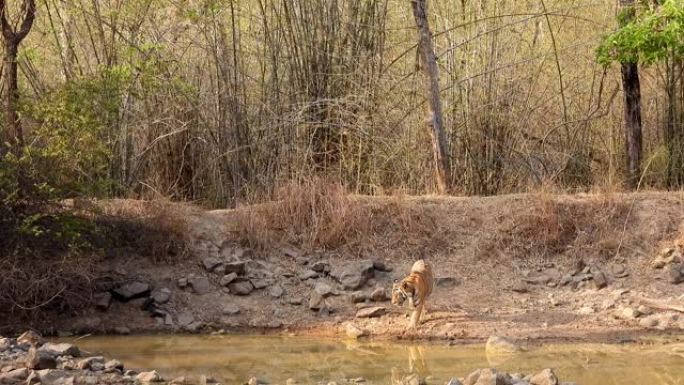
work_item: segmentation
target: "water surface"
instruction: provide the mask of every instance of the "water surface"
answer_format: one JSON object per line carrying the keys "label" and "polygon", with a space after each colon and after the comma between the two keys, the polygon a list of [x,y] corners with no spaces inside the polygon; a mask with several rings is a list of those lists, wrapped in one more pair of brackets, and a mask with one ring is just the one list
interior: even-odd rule
{"label": "water surface", "polygon": [[168,379],[180,376],[195,378],[203,374],[212,376],[225,384],[242,384],[252,375],[273,384],[292,378],[303,384],[313,384],[330,381],[343,382],[347,379],[364,378],[367,384],[392,384],[413,372],[426,379],[428,384],[443,384],[451,377],[463,377],[477,368],[494,367],[509,372],[533,373],[547,367],[552,367],[563,381],[572,381],[582,385],[684,385],[684,344],[625,345],[587,344],[547,345],[505,359],[486,356],[483,345],[451,346],[444,344],[408,344],[381,342],[358,342],[297,337],[249,336],[206,336],[160,335],[154,336],[101,336],[84,338],[76,342],[81,349],[119,359],[130,369],[155,369]]}

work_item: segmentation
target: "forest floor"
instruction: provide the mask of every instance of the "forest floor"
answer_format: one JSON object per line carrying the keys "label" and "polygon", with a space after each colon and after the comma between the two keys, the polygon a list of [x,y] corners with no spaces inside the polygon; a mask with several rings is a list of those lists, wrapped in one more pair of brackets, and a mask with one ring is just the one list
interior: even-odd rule
{"label": "forest floor", "polygon": [[[94,279],[98,288],[92,298],[92,306],[76,311],[46,312],[29,324],[45,334],[71,335],[89,333],[171,333],[194,332],[219,333],[247,332],[337,336],[367,335],[373,338],[450,340],[456,343],[479,342],[495,334],[520,340],[629,341],[641,335],[679,333],[684,327],[684,271],[681,258],[684,193],[652,192],[631,194],[569,195],[527,194],[487,197],[398,197],[376,198],[341,195],[334,192],[309,193],[272,203],[229,210],[205,210],[184,204],[164,203],[164,227],[172,221],[183,238],[184,250],[174,256],[143,255],[123,244],[97,261]],[[425,320],[416,331],[406,331],[408,309],[391,305],[388,299],[392,282],[406,275],[414,261],[423,257],[432,264],[437,283],[428,302]],[[116,200],[97,203],[111,216],[143,217],[153,211],[149,202]],[[11,320],[0,326],[7,330],[22,331],[28,324]],[[136,228],[129,237],[145,236]]]}

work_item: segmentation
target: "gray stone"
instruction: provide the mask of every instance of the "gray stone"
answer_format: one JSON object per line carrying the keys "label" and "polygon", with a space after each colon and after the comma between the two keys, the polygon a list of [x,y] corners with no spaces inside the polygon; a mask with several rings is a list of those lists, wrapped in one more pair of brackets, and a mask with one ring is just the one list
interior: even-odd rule
{"label": "gray stone", "polygon": [[107,361],[104,365],[105,369],[108,370],[114,370],[123,371],[124,369],[124,365],[119,361],[115,359],[114,359]]}
{"label": "gray stone", "polygon": [[350,322],[349,322],[345,324],[345,332],[346,336],[353,339],[357,339],[364,336],[368,335],[368,332],[362,329],[356,325]]}
{"label": "gray stone", "polygon": [[65,343],[55,343],[47,342],[41,346],[38,350],[44,352],[53,356],[65,356],[80,357],[80,351],[77,346],[71,344]]}
{"label": "gray stone", "polygon": [[155,290],[154,290],[151,295],[155,303],[160,304],[164,304],[168,303],[171,297],[171,290],[167,288],[163,288]]}
{"label": "gray stone", "polygon": [[634,319],[638,318],[641,314],[638,310],[630,307],[627,307],[623,309],[621,314],[623,318],[628,319]]}
{"label": "gray stone", "polygon": [[388,300],[388,296],[385,289],[381,287],[377,287],[371,294],[370,297],[371,301],[376,302],[383,302]]}
{"label": "gray stone", "polygon": [[3,352],[9,349],[12,345],[12,340],[8,338],[4,338],[0,337],[0,352]]}
{"label": "gray stone", "polygon": [[330,266],[328,262],[326,261],[319,261],[314,263],[310,266],[312,271],[319,273],[323,273],[327,271],[330,271]]}
{"label": "gray stone", "polygon": [[27,331],[23,333],[18,337],[17,338],[17,344],[38,345],[40,345],[43,341],[43,339],[41,335],[36,332],[32,330],[27,330]]}
{"label": "gray stone", "polygon": [[448,288],[457,286],[459,282],[458,281],[455,277],[436,277],[435,280],[435,284],[437,287]]}
{"label": "gray stone", "polygon": [[246,272],[246,261],[233,261],[235,262],[230,262],[225,264],[225,272],[228,273],[235,273],[238,275],[244,275]]}
{"label": "gray stone", "polygon": [[149,284],[142,282],[138,281],[134,281],[123,285],[119,287],[113,291],[114,296],[118,299],[125,302],[129,301],[133,299],[145,297],[149,296],[151,288]]}
{"label": "gray stone", "polygon": [[268,291],[269,295],[274,298],[280,298],[284,293],[284,292],[283,288],[279,285],[275,285],[271,287],[270,287]]}
{"label": "gray stone", "polygon": [[211,257],[207,257],[202,260],[202,264],[205,269],[209,272],[213,272],[216,268],[223,264],[221,260],[219,258]]}
{"label": "gray stone", "polygon": [[455,378],[450,378],[446,385],[463,385],[463,384],[459,379]]}
{"label": "gray stone", "polygon": [[529,382],[533,385],[558,385],[558,380],[555,374],[552,369],[545,369],[541,372],[536,374],[531,377]]}
{"label": "gray stone", "polygon": [[315,290],[313,290],[310,295],[309,302],[309,309],[314,310],[319,310],[325,307],[325,297]]}
{"label": "gray stone", "polygon": [[385,272],[389,272],[393,271],[393,269],[387,265],[384,261],[378,260],[373,260],[373,265],[374,269],[380,271]]}
{"label": "gray stone", "polygon": [[203,295],[209,293],[213,291],[213,287],[207,277],[203,276],[193,276],[188,279],[189,286],[191,286],[194,293],[199,295]]}
{"label": "gray stone", "polygon": [[570,274],[566,274],[561,278],[560,283],[562,286],[566,286],[572,282],[573,282],[573,276]]}
{"label": "gray stone", "polygon": [[302,256],[302,252],[292,247],[283,247],[281,250],[283,254],[291,258],[295,259],[303,257]]}
{"label": "gray stone", "polygon": [[248,280],[238,280],[229,284],[229,288],[231,292],[236,295],[242,296],[249,295],[254,289],[252,283]]}
{"label": "gray stone", "polygon": [[269,286],[269,284],[267,280],[263,279],[251,279],[250,281],[255,289],[260,290],[265,288]]}
{"label": "gray stone", "polygon": [[188,286],[188,279],[184,277],[178,279],[177,284],[179,288],[184,289]]}
{"label": "gray stone", "polygon": [[93,300],[96,308],[100,310],[104,311],[108,310],[111,304],[112,297],[111,293],[107,292],[102,292],[104,293],[99,293],[94,296]]}
{"label": "gray stone", "polygon": [[148,372],[142,372],[136,376],[136,379],[142,383],[146,383],[163,382],[163,378],[155,371],[150,371]]}
{"label": "gray stone", "polygon": [[512,285],[511,289],[513,292],[522,293],[527,293],[528,291],[527,284],[526,286],[525,282],[519,281]]}
{"label": "gray stone", "polygon": [[287,300],[288,304],[297,306],[302,304],[303,300],[301,297],[291,297]]}
{"label": "gray stone", "polygon": [[8,371],[9,372],[0,373],[0,384],[18,384],[24,382],[28,378],[29,372],[27,368],[19,368],[21,369],[16,369]]}
{"label": "gray stone", "polygon": [[320,277],[318,273],[314,271],[309,269],[305,269],[298,274],[299,279],[303,281],[305,280],[317,278]]}
{"label": "gray stone", "polygon": [[95,371],[104,369],[105,362],[104,357],[100,356],[94,356],[79,360],[76,365],[78,369],[83,370],[91,370]]}
{"label": "gray stone", "polygon": [[356,314],[357,319],[358,318],[370,318],[379,317],[385,314],[386,314],[386,309],[385,307],[377,306],[372,306],[370,307],[366,307],[358,310]]}
{"label": "gray stone", "polygon": [[595,285],[597,289],[601,289],[607,287],[608,283],[607,279],[604,273],[600,271],[595,271],[593,274],[593,280]]}
{"label": "gray stone", "polygon": [[351,293],[351,297],[352,303],[360,303],[364,302],[369,299],[369,295],[366,293],[361,291],[358,291]]}
{"label": "gray stone", "polygon": [[228,274],[227,274],[222,277],[220,281],[220,285],[224,287],[229,285],[232,282],[238,277],[237,273],[233,272],[232,272]]}
{"label": "gray stone", "polygon": [[75,378],[70,372],[63,370],[45,369],[47,370],[38,370],[34,372],[37,376],[42,384],[47,385],[75,385]]}
{"label": "gray stone", "polygon": [[487,368],[488,369],[480,369],[475,371],[471,373],[465,378],[464,385],[508,385],[507,377],[495,370]]}
{"label": "gray stone", "polygon": [[185,327],[193,323],[195,319],[194,318],[193,314],[188,311],[187,311],[180,313],[177,317],[177,322],[181,327]]}
{"label": "gray stone", "polygon": [[25,364],[27,368],[36,370],[47,369],[55,369],[57,365],[55,355],[49,353],[45,351],[41,351],[35,348],[31,346],[25,360]]}
{"label": "gray stone", "polygon": [[332,270],[330,275],[343,285],[344,288],[348,290],[356,290],[363,286],[368,280],[374,276],[374,268],[372,260],[362,260],[360,261],[350,261]]}
{"label": "gray stone", "polygon": [[314,287],[314,291],[320,295],[325,298],[332,295],[336,295],[337,293],[332,286],[327,283],[322,281],[317,281]]}
{"label": "gray stone", "polygon": [[116,326],[118,327],[114,327],[113,331],[114,329],[115,334],[124,335],[128,335],[132,332],[131,331],[128,327],[122,326]]}
{"label": "gray stone", "polygon": [[668,273],[668,281],[673,284],[679,284],[683,282],[684,282],[684,265],[682,264],[677,263],[669,266]]}
{"label": "gray stone", "polygon": [[222,315],[231,316],[239,314],[241,310],[240,309],[237,305],[233,304],[228,304],[223,307]]}

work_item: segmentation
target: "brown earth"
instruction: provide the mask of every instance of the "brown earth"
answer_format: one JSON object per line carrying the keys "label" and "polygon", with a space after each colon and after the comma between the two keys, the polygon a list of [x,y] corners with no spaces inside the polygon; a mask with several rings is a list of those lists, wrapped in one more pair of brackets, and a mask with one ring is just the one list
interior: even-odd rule
{"label": "brown earth", "polygon": [[[182,234],[187,250],[174,256],[141,255],[122,247],[98,263],[98,281],[102,290],[113,289],[130,281],[139,281],[170,290],[170,301],[155,306],[141,298],[124,303],[114,299],[106,312],[92,307],[84,311],[48,314],[31,325],[47,333],[252,332],[322,335],[344,335],[349,321],[375,338],[452,339],[455,343],[480,341],[494,334],[530,340],[628,340],[644,334],[665,334],[681,332],[684,321],[677,310],[652,309],[681,302],[684,286],[670,283],[669,266],[655,270],[650,263],[663,247],[677,245],[684,216],[684,194],[653,192],[633,194],[567,195],[526,194],[483,198],[413,197],[376,198],[347,196],[335,191],[299,192],[277,202],[228,210],[207,211],[185,205],[165,204],[164,215]],[[304,279],[303,273],[320,261],[328,262],[332,271],[346,263],[360,266],[364,260],[382,261],[392,272],[373,270],[374,276],[358,290],[368,295],[377,288],[384,288],[387,295],[392,281],[405,275],[414,261],[422,256],[432,263],[438,283],[429,301],[427,318],[417,332],[405,332],[407,310],[392,306],[388,301],[352,304],[351,293],[324,271],[318,278]],[[220,286],[223,273],[208,272],[202,262],[209,257],[224,262],[248,260],[245,276],[266,286],[242,297]],[[110,201],[100,204],[109,214],[146,216],[152,204],[138,201]],[[326,298],[321,310],[309,310],[310,295],[315,284],[328,283],[334,293]],[[198,295],[191,287],[179,288],[178,281],[192,276],[209,278],[208,293]],[[355,318],[358,307],[383,306],[386,314],[372,318]],[[640,306],[644,297],[660,303],[641,308],[643,315],[626,314]],[[573,281],[563,286],[563,277],[577,270]],[[23,329],[26,325],[7,323],[4,328]],[[603,273],[607,285],[600,288],[599,272]],[[277,285],[285,294],[271,293]]]}

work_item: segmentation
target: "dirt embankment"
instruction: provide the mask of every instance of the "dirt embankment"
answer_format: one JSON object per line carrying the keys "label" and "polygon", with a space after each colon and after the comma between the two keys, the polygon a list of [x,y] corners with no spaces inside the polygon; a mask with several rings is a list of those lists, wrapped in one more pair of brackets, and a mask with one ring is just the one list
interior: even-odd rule
{"label": "dirt embankment", "polygon": [[[63,334],[93,332],[105,333],[257,330],[271,332],[322,334],[366,334],[380,338],[452,339],[456,342],[482,340],[495,333],[519,338],[587,340],[622,339],[644,333],[667,333],[684,327],[679,315],[684,276],[679,254],[680,227],[684,218],[684,195],[679,193],[655,193],[557,196],[537,194],[476,198],[427,197],[413,198],[373,198],[348,196],[337,190],[311,189],[292,192],[278,202],[229,210],[205,211],[183,205],[164,204],[165,225],[182,234],[185,248],[171,256],[164,254],[171,244],[160,238],[148,256],[123,244],[113,246],[106,258],[97,262],[94,277],[98,290],[86,310],[51,312],[31,324],[42,331]],[[417,332],[405,333],[407,310],[393,307],[387,300],[392,280],[403,277],[416,259],[423,257],[432,262],[438,284],[428,303],[428,316]],[[101,205],[107,213],[122,217],[150,215],[151,205],[143,202],[111,201]],[[651,263],[664,247],[674,247],[658,269]],[[27,325],[9,321],[5,329],[20,329]],[[133,239],[144,236],[137,227],[126,237]]]}

